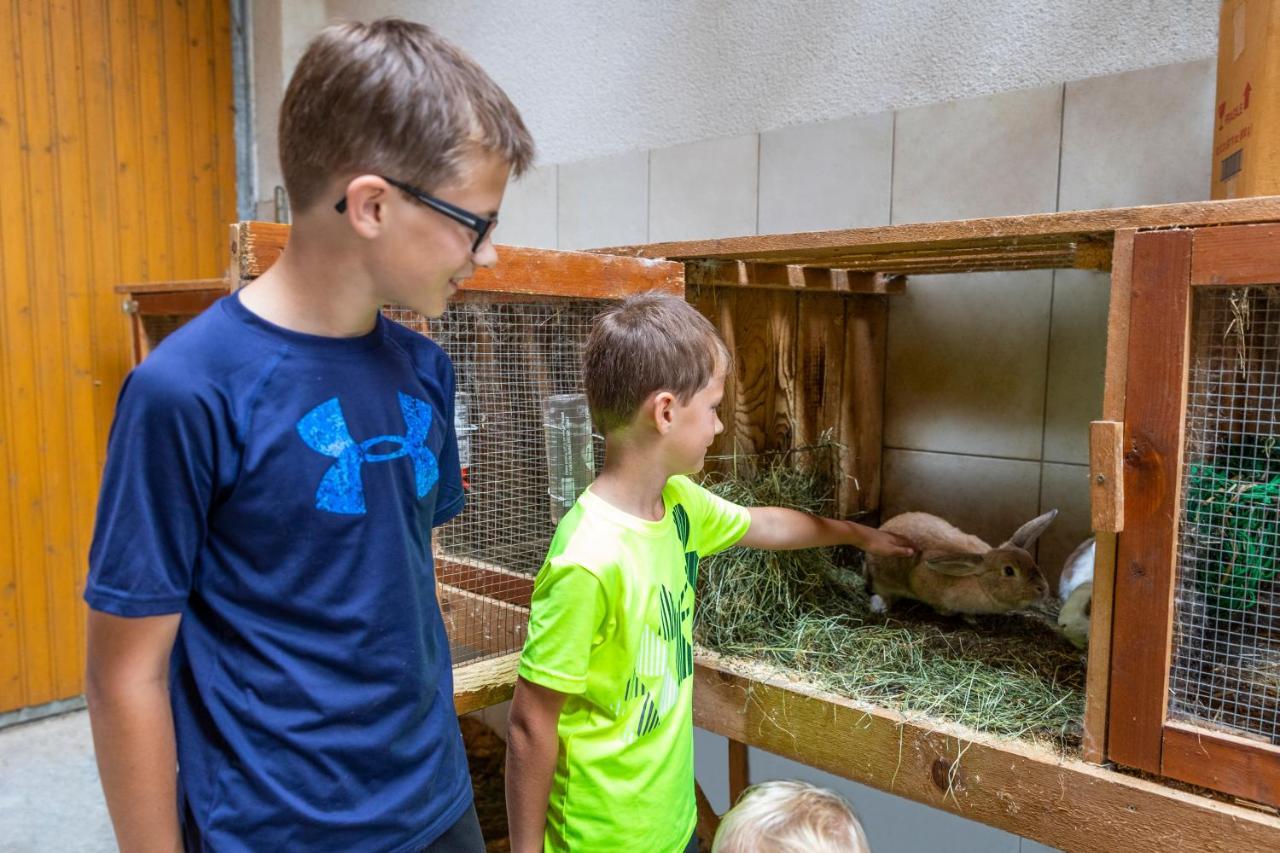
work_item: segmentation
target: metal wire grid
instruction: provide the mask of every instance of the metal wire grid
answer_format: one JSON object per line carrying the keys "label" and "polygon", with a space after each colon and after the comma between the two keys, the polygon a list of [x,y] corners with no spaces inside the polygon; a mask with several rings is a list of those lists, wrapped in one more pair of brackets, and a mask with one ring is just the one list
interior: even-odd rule
{"label": "metal wire grid", "polygon": [[1174,629],[1169,708],[1171,717],[1222,728],[1280,743],[1280,503],[1280,286],[1199,290],[1193,305],[1182,500],[1177,547]]}
{"label": "metal wire grid", "polygon": [[[471,297],[451,306],[444,316],[433,321],[399,307],[384,310],[388,317],[433,338],[453,360],[458,396],[466,410],[465,423],[457,423],[460,446],[471,446],[465,476],[467,509],[434,533],[437,577],[455,666],[519,650],[525,637],[532,580],[544,559],[554,528],[543,420],[543,402],[553,394],[581,393],[581,355],[592,320],[609,303],[603,300],[559,299],[514,302],[511,296]],[[604,455],[599,438],[593,440],[596,473]]]}

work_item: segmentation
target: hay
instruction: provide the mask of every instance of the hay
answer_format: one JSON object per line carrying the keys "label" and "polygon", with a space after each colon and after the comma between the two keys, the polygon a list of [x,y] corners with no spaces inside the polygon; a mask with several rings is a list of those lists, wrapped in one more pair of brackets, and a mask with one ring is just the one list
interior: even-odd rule
{"label": "hay", "polygon": [[[949,721],[1001,736],[1036,739],[1066,751],[1078,746],[1084,707],[1084,670],[1082,657],[1044,623],[1044,617],[1022,614],[982,618],[972,627],[959,618],[938,617],[927,607],[910,605],[886,615],[873,614],[861,582],[860,553],[850,548],[772,552],[735,548],[703,561],[695,626],[696,641],[720,653],[768,663],[835,693],[918,717]],[[745,506],[787,506],[815,513],[831,512],[829,465],[813,461],[834,455],[830,443],[756,463],[736,457],[704,483],[716,494]]]}

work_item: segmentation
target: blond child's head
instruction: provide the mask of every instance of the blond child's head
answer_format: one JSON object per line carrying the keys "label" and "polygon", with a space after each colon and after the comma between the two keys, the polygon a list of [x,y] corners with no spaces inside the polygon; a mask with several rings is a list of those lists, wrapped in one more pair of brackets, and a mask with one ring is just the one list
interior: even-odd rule
{"label": "blond child's head", "polygon": [[846,801],[834,792],[804,782],[779,780],[766,782],[748,788],[722,820],[713,843],[713,853],[868,853],[869,847],[862,827]]}

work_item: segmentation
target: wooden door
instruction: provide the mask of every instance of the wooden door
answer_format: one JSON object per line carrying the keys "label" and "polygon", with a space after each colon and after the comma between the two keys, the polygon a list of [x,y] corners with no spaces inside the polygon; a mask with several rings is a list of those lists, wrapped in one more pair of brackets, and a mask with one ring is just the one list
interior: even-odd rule
{"label": "wooden door", "polygon": [[0,712],[77,695],[82,689],[84,608],[81,599],[101,463],[116,394],[130,362],[128,325],[113,287],[121,282],[217,277],[225,268],[225,224],[236,218],[230,14],[228,3],[160,0],[12,0],[0,14],[0,44],[6,58],[0,80],[0,433],[0,466],[7,475],[0,487]]}
{"label": "wooden door", "polygon": [[1117,763],[1280,806],[1280,225],[1264,224],[1140,233],[1134,241],[1124,438],[1124,531],[1119,535],[1112,651],[1108,754]]}

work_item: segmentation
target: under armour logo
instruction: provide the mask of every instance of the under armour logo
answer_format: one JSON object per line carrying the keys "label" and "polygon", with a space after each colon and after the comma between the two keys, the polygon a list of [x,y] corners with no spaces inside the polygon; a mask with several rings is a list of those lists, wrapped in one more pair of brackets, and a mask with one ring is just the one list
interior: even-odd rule
{"label": "under armour logo", "polygon": [[[414,467],[416,496],[425,497],[438,480],[438,461],[426,444],[432,420],[432,407],[423,401],[399,392],[398,397],[406,429],[404,436],[380,435],[358,443],[351,437],[338,399],[334,397],[315,407],[298,422],[297,429],[304,442],[312,449],[336,460],[323,477],[316,491],[316,508],[340,514],[365,514],[366,508],[361,472],[364,463],[385,462],[408,456]],[[371,452],[380,445],[398,445],[398,449],[390,452]]]}

